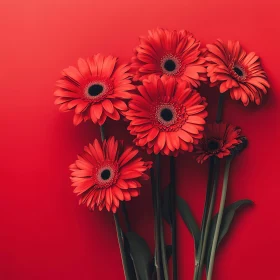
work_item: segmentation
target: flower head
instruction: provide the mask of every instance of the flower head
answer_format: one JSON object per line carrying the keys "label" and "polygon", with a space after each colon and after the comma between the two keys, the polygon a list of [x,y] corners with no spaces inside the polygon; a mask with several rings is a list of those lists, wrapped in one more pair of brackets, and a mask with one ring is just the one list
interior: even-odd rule
{"label": "flower head", "polygon": [[161,77],[155,76],[150,76],[150,78],[143,81],[143,85],[138,86],[138,94],[132,94],[132,98],[129,103],[129,109],[126,113],[126,118],[131,121],[128,127],[131,134],[136,136],[134,141],[137,146],[145,147],[148,153],[161,153],[165,155],[178,155],[179,151],[192,151],[194,146],[202,136],[206,116],[207,116],[205,99],[201,97],[199,93],[189,87],[187,82],[182,81],[178,82],[175,78],[165,76]]}
{"label": "flower head", "polygon": [[146,162],[138,155],[138,150],[130,146],[124,147],[122,142],[112,137],[107,140],[104,140],[102,145],[96,140],[84,148],[84,153],[78,156],[78,160],[70,166],[72,186],[74,187],[74,191],[80,198],[80,204],[86,204],[92,211],[96,207],[101,211],[105,206],[108,211],[116,212],[119,205],[119,201],[129,201],[133,197],[139,196],[141,186],[140,179],[146,180],[149,178],[145,173],[151,166],[151,162]]}
{"label": "flower head", "polygon": [[134,80],[142,80],[146,78],[151,74],[155,74],[159,76],[165,75],[172,76],[179,80],[184,80],[194,87],[198,87],[200,85],[200,81],[206,81],[206,70],[203,64],[206,61],[202,58],[200,48],[200,42],[190,33],[184,30],[178,31],[171,31],[164,29],[159,28],[149,31],[148,37],[140,37],[140,45],[135,50],[135,54],[133,58],[131,67],[133,72],[135,73]]}
{"label": "flower head", "polygon": [[198,163],[202,163],[210,157],[215,156],[219,158],[223,158],[223,157],[231,155],[231,151],[238,145],[242,143],[241,129],[230,124],[222,123],[219,124],[215,123],[213,124],[209,124],[206,128],[204,132],[204,137],[200,140],[198,145],[196,147],[196,159]]}
{"label": "flower head", "polygon": [[75,125],[90,119],[95,123],[102,125],[108,117],[115,120],[119,120],[121,115],[128,108],[124,101],[130,98],[130,90],[134,89],[134,87],[131,83],[131,74],[128,73],[129,69],[128,65],[118,65],[116,57],[97,54],[85,60],[81,58],[78,61],[78,68],[70,66],[62,71],[62,78],[57,81],[57,88],[54,94],[57,97],[55,103],[60,105],[60,110],[64,112],[74,109],[75,113],[73,121]]}
{"label": "flower head", "polygon": [[267,90],[270,86],[267,80],[266,72],[262,68],[258,56],[252,52],[248,54],[245,52],[238,41],[229,41],[225,44],[222,40],[218,40],[213,44],[206,45],[208,50],[205,55],[208,62],[207,74],[210,78],[211,86],[219,85],[220,92],[223,93],[228,90],[229,90],[232,99],[237,100],[241,100],[246,107],[250,101],[259,105],[262,99],[262,95],[267,93]]}

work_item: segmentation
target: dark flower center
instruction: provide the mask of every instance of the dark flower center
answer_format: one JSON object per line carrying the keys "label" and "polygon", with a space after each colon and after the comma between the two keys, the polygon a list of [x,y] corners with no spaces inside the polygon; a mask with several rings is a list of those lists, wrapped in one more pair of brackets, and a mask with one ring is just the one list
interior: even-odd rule
{"label": "dark flower center", "polygon": [[240,77],[242,77],[244,75],[243,71],[238,67],[236,65],[233,69],[236,74]]}
{"label": "dark flower center", "polygon": [[218,149],[220,146],[218,142],[214,140],[210,140],[208,143],[208,148],[210,151],[214,151]]}
{"label": "dark flower center", "polygon": [[102,171],[101,174],[101,178],[104,180],[108,180],[110,178],[111,174],[111,173],[109,169],[106,169]]}
{"label": "dark flower center", "polygon": [[102,85],[96,84],[91,85],[88,89],[88,94],[91,96],[97,96],[102,93],[104,89]]}
{"label": "dark flower center", "polygon": [[176,66],[176,64],[173,60],[169,59],[166,61],[165,60],[164,66],[165,70],[169,71],[171,72],[175,70]]}
{"label": "dark flower center", "polygon": [[172,120],[173,118],[173,113],[170,109],[166,108],[165,108],[161,111],[160,115],[164,121],[168,122]]}

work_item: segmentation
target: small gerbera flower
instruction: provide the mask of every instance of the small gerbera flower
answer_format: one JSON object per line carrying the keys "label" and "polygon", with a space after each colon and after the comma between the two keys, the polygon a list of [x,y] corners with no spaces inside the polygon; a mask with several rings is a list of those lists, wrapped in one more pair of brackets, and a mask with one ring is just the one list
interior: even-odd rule
{"label": "small gerbera flower", "polygon": [[228,41],[227,44],[219,39],[213,44],[207,45],[206,60],[208,61],[207,74],[210,78],[211,86],[219,85],[220,92],[223,93],[229,90],[232,99],[241,100],[246,107],[250,101],[254,102],[259,105],[261,103],[262,95],[267,93],[267,90],[270,86],[267,80],[267,76],[260,63],[259,58],[254,52],[247,54],[240,45],[239,41]]}
{"label": "small gerbera flower", "polygon": [[164,29],[159,28],[149,31],[148,37],[140,37],[140,45],[135,50],[135,54],[133,58],[131,67],[133,72],[135,73],[134,80],[142,80],[146,78],[151,74],[155,74],[160,76],[164,75],[172,76],[179,80],[180,79],[186,81],[194,87],[198,87],[200,85],[200,81],[207,81],[205,65],[203,65],[205,61],[201,56],[200,43],[192,34],[184,30],[178,31],[171,31]]}
{"label": "small gerbera flower", "polygon": [[119,205],[119,201],[129,201],[132,197],[136,197],[139,195],[141,184],[138,180],[142,179],[146,180],[150,178],[145,173],[151,166],[151,162],[146,162],[138,155],[138,150],[130,146],[124,148],[122,142],[118,141],[113,136],[108,140],[104,140],[102,145],[96,140],[84,148],[84,153],[80,155],[74,164],[70,165],[72,186],[74,186],[74,191],[80,198],[80,204],[86,204],[92,211],[96,207],[101,211],[105,206],[108,211],[116,212]]}
{"label": "small gerbera flower", "polygon": [[222,123],[215,123],[213,124],[209,124],[206,128],[204,132],[204,136],[196,147],[196,155],[197,153],[196,159],[198,163],[202,163],[210,157],[215,156],[219,158],[222,158],[231,154],[231,150],[235,148],[238,145],[242,143],[241,129],[230,124]]}
{"label": "small gerbera flower", "polygon": [[144,80],[142,85],[138,86],[138,90],[139,94],[132,94],[132,98],[129,103],[129,109],[126,113],[126,118],[131,121],[128,127],[131,134],[136,136],[134,141],[137,146],[145,147],[148,153],[161,153],[165,155],[178,155],[179,151],[192,151],[194,146],[202,136],[202,132],[204,128],[205,120],[207,113],[205,109],[207,104],[200,94],[189,87],[187,82],[182,81],[178,82],[175,78],[166,76],[160,77],[152,75],[148,80]]}
{"label": "small gerbera flower", "polygon": [[131,74],[128,73],[130,67],[126,65],[118,65],[116,57],[98,54],[85,60],[81,58],[78,61],[78,68],[70,66],[62,71],[63,76],[56,84],[58,88],[53,95],[57,96],[55,103],[60,105],[60,110],[64,112],[74,109],[75,113],[73,121],[75,126],[82,122],[90,119],[95,123],[102,125],[108,117],[115,120],[119,120],[121,115],[128,108],[124,101],[130,98],[130,90],[134,89],[134,87],[131,83]]}

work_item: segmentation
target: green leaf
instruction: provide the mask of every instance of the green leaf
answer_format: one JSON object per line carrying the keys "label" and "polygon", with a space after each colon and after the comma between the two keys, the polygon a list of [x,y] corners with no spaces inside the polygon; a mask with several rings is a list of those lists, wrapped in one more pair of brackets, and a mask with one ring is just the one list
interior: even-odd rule
{"label": "green leaf", "polygon": [[[226,207],[225,207],[221,225],[220,230],[217,246],[217,248],[225,236],[228,232],[232,222],[237,210],[242,207],[250,205],[254,204],[253,203],[253,201],[249,200],[239,200]],[[208,243],[206,255],[206,261],[207,269],[209,264],[210,258],[212,245],[216,226],[218,214],[216,214],[212,219],[211,226],[209,234],[209,238],[207,243]]]}
{"label": "green leaf", "polygon": [[200,236],[200,230],[194,217],[188,205],[185,201],[185,200],[178,196],[177,197],[177,207],[182,218],[187,227],[191,233],[194,239],[196,252],[197,252],[199,246]]}
{"label": "green leaf", "polygon": [[152,258],[150,250],[145,240],[137,234],[134,232],[127,232],[125,235],[128,241],[129,245],[130,255],[133,261],[136,273],[137,279],[140,280],[148,280],[151,278],[149,277],[150,271],[150,262]]}

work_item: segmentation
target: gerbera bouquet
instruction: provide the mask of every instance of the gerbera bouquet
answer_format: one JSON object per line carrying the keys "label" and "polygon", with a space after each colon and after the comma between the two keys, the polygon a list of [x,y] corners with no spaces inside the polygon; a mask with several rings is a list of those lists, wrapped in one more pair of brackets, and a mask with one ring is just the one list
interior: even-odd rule
{"label": "gerbera bouquet", "polygon": [[[246,53],[238,42],[217,40],[214,44],[209,44],[202,48],[200,42],[187,30],[174,31],[158,28],[150,31],[146,37],[141,37],[130,63],[120,65],[116,57],[98,54],[88,58],[78,60],[78,67],[68,67],[62,71],[62,77],[57,81],[56,98],[55,102],[63,112],[74,111],[73,123],[77,125],[84,121],[90,121],[99,126],[101,141],[94,139],[88,144],[70,167],[73,192],[78,195],[80,204],[84,204],[90,209],[107,210],[113,213],[123,266],[125,279],[158,280],[183,279],[178,275],[177,258],[177,240],[176,213],[177,209],[194,238],[195,252],[194,280],[202,280],[204,267],[206,267],[207,279],[212,279],[215,256],[218,246],[228,231],[237,209],[243,206],[252,204],[252,200],[239,200],[225,207],[230,167],[234,159],[248,144],[247,138],[243,135],[240,127],[224,122],[223,117],[223,105],[226,92],[235,100],[241,100],[246,107],[250,101],[259,105],[269,86],[265,72],[261,66],[259,58],[255,53]],[[176,194],[176,157],[187,152],[193,155],[193,164],[209,162],[209,171],[204,210],[200,227],[196,221],[186,201]],[[155,248],[153,253],[143,238],[132,231],[126,207],[126,203],[139,195],[144,181],[150,181],[153,196]],[[212,123],[207,123],[207,106],[212,106],[198,91],[202,83],[213,87],[217,86],[220,93],[216,120]],[[117,139],[104,130],[104,124],[108,118],[118,121],[122,116],[125,121],[120,124],[125,125],[134,139],[130,145],[125,145],[123,139]],[[225,165],[219,212],[213,216],[221,165]],[[160,157],[168,156],[170,160],[170,181],[161,183],[162,168]],[[172,244],[165,244],[163,220],[171,226]],[[126,222],[126,231],[121,227],[119,221],[121,211]],[[168,263],[172,255],[172,274],[168,270]]]}

